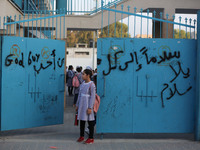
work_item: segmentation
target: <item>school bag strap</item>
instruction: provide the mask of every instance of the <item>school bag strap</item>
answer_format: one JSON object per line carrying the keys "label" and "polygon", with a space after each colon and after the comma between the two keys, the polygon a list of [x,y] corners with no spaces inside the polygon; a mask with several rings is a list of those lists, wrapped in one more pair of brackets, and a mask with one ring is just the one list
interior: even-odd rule
{"label": "school bag strap", "polygon": [[77,73],[77,77],[80,84],[81,84],[81,80],[80,82],[79,77],[81,74],[82,73],[78,74]]}
{"label": "school bag strap", "polygon": [[90,94],[89,92],[90,96],[91,94],[91,87],[93,83],[94,85],[93,80],[89,87]]}
{"label": "school bag strap", "polygon": [[[94,112],[97,113],[100,105],[100,97],[95,91],[95,100],[94,104],[93,109]],[[93,83],[94,85],[93,81],[90,85],[89,90],[91,95],[91,87]]]}

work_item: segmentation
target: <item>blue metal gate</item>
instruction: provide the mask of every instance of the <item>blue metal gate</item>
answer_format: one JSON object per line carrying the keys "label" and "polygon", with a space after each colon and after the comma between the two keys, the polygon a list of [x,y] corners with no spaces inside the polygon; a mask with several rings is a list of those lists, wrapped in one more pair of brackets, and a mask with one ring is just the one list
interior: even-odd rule
{"label": "blue metal gate", "polygon": [[1,37],[1,42],[2,44],[0,48],[2,57],[1,58],[1,104],[1,126],[0,131],[24,128],[41,126],[48,125],[59,124],[63,123],[64,97],[64,84],[65,50],[65,42],[61,41],[41,39],[37,39],[3,36],[5,37]]}
{"label": "blue metal gate", "polygon": [[106,38],[104,39],[99,39],[98,42],[98,92],[101,97],[101,102],[100,109],[97,116],[97,132],[100,133],[194,133],[195,109],[195,84],[196,64],[197,44],[197,40],[153,39],[142,39],[120,38]]}
{"label": "blue metal gate", "polygon": [[[108,19],[105,19],[102,11],[102,22],[101,35],[105,38],[98,39],[97,49],[98,55],[98,76],[97,91],[101,98],[101,103],[99,111],[97,114],[97,133],[195,133],[197,141],[199,138],[199,107],[199,97],[196,97],[196,79],[198,77],[196,68],[197,62],[197,46],[196,33],[196,21],[199,28],[199,20],[194,20],[192,26],[192,19],[185,18],[185,24],[182,23],[182,17],[179,17],[179,23],[175,21],[175,15],[170,18],[168,14],[159,13],[148,9],[144,13],[142,8],[139,14],[135,6],[134,13],[130,13],[131,6],[126,7],[128,11],[124,11],[124,6],[121,4],[121,11],[115,4],[115,9],[107,8],[102,7],[102,10],[108,10]],[[121,16],[121,20],[126,14],[128,22],[128,28],[134,28],[134,38],[122,38],[125,37],[130,37],[130,33],[124,34],[122,25],[118,32],[121,38],[117,38],[117,24],[116,20]],[[134,25],[129,27],[129,16],[133,16],[134,21]],[[111,30],[110,21],[114,21],[114,31]],[[139,26],[136,20],[137,17],[141,19]],[[135,33],[139,31],[139,39],[136,38]],[[109,15],[114,11],[114,19]],[[182,37],[181,35],[182,29],[186,31]],[[151,32],[149,32],[150,28],[148,24],[152,24]],[[143,35],[145,28],[147,35]],[[148,33],[152,34],[150,40]],[[153,17],[150,17],[150,11]],[[107,22],[108,26],[104,27]],[[142,39],[143,36],[147,39]],[[197,87],[199,87],[198,82]]]}
{"label": "blue metal gate", "polygon": [[[0,47],[2,56],[2,64],[0,65],[2,73],[1,78],[1,107],[0,111],[1,115],[1,130],[5,130],[30,127],[58,123],[62,123],[63,107],[63,69],[64,43],[45,39],[66,39],[66,24],[71,21],[66,20],[66,14],[73,14],[80,15],[85,13],[90,15],[102,11],[101,30],[100,37],[116,37],[114,38],[98,39],[98,93],[101,97],[101,104],[100,109],[97,115],[97,133],[141,133],[145,132],[158,133],[162,132],[169,133],[183,133],[194,132],[194,127],[196,124],[196,139],[200,140],[200,111],[199,104],[200,100],[198,92],[199,88],[199,70],[195,68],[199,63],[196,59],[197,52],[196,29],[196,22],[198,22],[198,31],[199,33],[200,19],[196,20],[179,17],[179,21],[175,22],[175,15],[171,16],[160,9],[156,12],[153,8],[139,10],[135,7],[121,5],[121,11],[119,4],[120,0],[107,1],[101,0],[101,7],[96,3],[96,8],[91,11],[91,9],[74,9],[69,5],[77,2],[57,2],[56,6],[57,10],[51,7],[52,3],[48,7],[44,9],[40,6],[36,7],[39,2],[32,2],[28,4],[24,0],[24,7],[20,6],[24,11],[23,16],[6,16],[1,18],[3,25],[1,34],[5,35],[37,38],[41,39],[34,39],[3,37]],[[125,16],[128,25],[124,30],[122,24],[120,30],[118,22],[121,18],[121,23],[123,23]],[[134,30],[133,39],[127,38],[122,39],[122,37],[130,37],[129,28]],[[130,16],[134,22],[133,26],[129,26]],[[67,8],[62,9],[62,4],[66,4]],[[195,81],[197,85],[197,92],[195,93]],[[148,39],[135,39],[138,37]],[[42,1],[43,6],[47,4]],[[198,44],[200,39],[198,33]],[[197,96],[195,104],[195,95]],[[114,25],[114,29],[110,28]]]}

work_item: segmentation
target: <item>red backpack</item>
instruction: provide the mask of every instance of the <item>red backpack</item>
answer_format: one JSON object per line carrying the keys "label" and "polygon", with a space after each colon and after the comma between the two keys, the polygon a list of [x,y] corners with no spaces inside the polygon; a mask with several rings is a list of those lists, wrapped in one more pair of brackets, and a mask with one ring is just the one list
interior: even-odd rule
{"label": "red backpack", "polygon": [[95,95],[95,99],[94,108],[93,109],[96,114],[98,110],[100,105],[100,98],[98,94]]}
{"label": "red backpack", "polygon": [[72,86],[75,87],[79,87],[80,85],[77,75],[75,75],[72,80]]}
{"label": "red backpack", "polygon": [[[94,112],[97,113],[100,105],[100,97],[96,92],[95,96],[95,100],[93,108]],[[89,89],[90,90],[92,84],[91,82]]]}

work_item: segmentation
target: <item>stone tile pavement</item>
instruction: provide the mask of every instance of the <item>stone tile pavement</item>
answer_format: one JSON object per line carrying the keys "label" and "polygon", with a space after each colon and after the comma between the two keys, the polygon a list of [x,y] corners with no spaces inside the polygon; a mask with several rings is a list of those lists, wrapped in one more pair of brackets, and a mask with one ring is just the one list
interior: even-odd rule
{"label": "stone tile pavement", "polygon": [[91,145],[86,145],[81,143],[77,143],[76,140],[79,136],[79,128],[73,125],[74,121],[74,109],[72,106],[73,98],[68,96],[67,107],[65,110],[64,119],[64,124],[51,126],[33,128],[8,131],[4,132],[0,132],[0,150],[49,150],[53,149],[64,150],[121,150],[200,150],[200,142],[194,141],[192,134],[105,134],[102,140],[100,135],[95,134],[95,143]]}

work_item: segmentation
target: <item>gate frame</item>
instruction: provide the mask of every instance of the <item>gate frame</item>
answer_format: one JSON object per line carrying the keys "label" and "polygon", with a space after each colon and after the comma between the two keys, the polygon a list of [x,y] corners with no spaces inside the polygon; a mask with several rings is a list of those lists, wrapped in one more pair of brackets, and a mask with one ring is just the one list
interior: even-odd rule
{"label": "gate frame", "polygon": [[197,14],[197,74],[196,89],[196,115],[195,113],[196,117],[195,132],[195,139],[196,141],[200,141],[200,69],[199,71],[200,63],[200,9]]}

